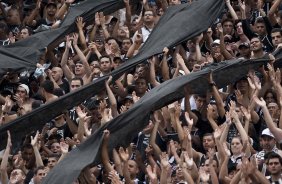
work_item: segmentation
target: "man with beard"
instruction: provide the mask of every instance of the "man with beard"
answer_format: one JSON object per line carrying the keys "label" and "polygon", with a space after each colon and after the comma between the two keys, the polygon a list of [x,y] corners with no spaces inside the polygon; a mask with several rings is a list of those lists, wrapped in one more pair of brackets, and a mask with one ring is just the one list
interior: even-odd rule
{"label": "man with beard", "polygon": [[281,156],[282,155],[282,151],[277,148],[276,145],[276,141],[274,135],[270,132],[269,128],[267,128],[262,131],[260,139],[260,144],[263,150],[256,154],[256,157],[258,165],[262,173],[265,175],[266,173],[265,155],[269,153],[276,153]]}
{"label": "man with beard", "polygon": [[251,59],[256,59],[261,58],[266,54],[263,49],[263,44],[260,39],[259,37],[253,37],[250,41],[251,57]]}

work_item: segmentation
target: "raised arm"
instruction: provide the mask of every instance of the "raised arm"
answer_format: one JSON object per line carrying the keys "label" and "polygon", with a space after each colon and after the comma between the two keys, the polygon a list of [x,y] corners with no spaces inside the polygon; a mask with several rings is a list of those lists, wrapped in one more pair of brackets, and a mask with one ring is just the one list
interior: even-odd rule
{"label": "raised arm", "polygon": [[61,60],[61,66],[64,74],[68,81],[71,81],[72,78],[74,78],[74,74],[73,73],[69,68],[67,64],[69,53],[69,51],[71,47],[71,39],[72,39],[68,34],[66,37],[66,47]]}
{"label": "raised arm", "polygon": [[72,3],[76,0],[65,0],[64,4],[63,4],[57,12],[56,15],[56,19],[60,20],[64,20],[63,19],[71,4]]}
{"label": "raised arm", "polygon": [[39,152],[38,146],[40,145],[38,143],[39,131],[37,131],[35,136],[34,139],[32,135],[31,138],[31,144],[33,148],[35,156],[36,161],[36,165],[37,167],[42,166],[44,166],[41,156]]}
{"label": "raised arm", "polygon": [[8,136],[6,148],[4,152],[4,154],[2,158],[0,170],[1,174],[1,183],[4,184],[8,184],[8,176],[7,169],[8,163],[8,159],[10,152],[12,144],[11,141],[11,136],[9,131],[7,131]]}
{"label": "raised arm", "polygon": [[107,174],[111,172],[112,170],[113,172],[113,169],[110,163],[110,161],[108,153],[108,145],[110,133],[109,130],[104,130],[103,140],[101,150],[101,160],[104,167],[105,167],[105,171]]}
{"label": "raised arm", "polygon": [[266,123],[268,128],[269,128],[271,132],[275,137],[278,142],[281,143],[282,139],[282,131],[281,129],[276,127],[272,119],[268,109],[266,105],[266,103],[263,98],[259,99],[255,95],[254,99],[257,105],[261,107],[264,115],[264,119]]}
{"label": "raised arm", "polygon": [[117,101],[109,85],[110,85],[110,84],[112,80],[112,76],[110,76],[107,81],[105,81],[106,90],[109,98],[110,105],[112,116],[113,118],[117,116],[118,115],[117,106]]}
{"label": "raised arm", "polygon": [[169,69],[167,61],[167,58],[169,50],[166,46],[163,50],[163,56],[160,66],[161,64],[161,70],[162,76],[165,81],[170,79],[169,73]]}
{"label": "raised arm", "polygon": [[230,0],[225,0],[226,5],[231,15],[233,20],[238,20],[238,17],[232,6],[230,2]]}
{"label": "raised arm", "polygon": [[80,49],[77,44],[78,38],[78,36],[75,32],[74,37],[73,43],[74,49],[75,49],[80,60],[82,62],[85,69],[85,76],[88,77],[89,77],[91,73],[91,69],[86,58],[84,54]]}
{"label": "raised arm", "polygon": [[78,30],[80,43],[81,45],[82,50],[88,49],[87,48],[87,46],[85,37],[83,27],[84,29],[85,23],[84,24],[83,19],[82,17],[78,17],[76,20],[76,25]]}

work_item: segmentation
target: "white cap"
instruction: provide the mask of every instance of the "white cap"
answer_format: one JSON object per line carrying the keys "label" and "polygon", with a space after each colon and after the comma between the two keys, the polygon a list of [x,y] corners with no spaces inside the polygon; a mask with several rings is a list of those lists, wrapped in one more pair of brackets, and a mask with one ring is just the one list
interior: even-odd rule
{"label": "white cap", "polygon": [[216,45],[220,45],[220,41],[221,40],[217,39],[215,40],[214,40],[212,44],[211,45],[211,46]]}
{"label": "white cap", "polygon": [[30,91],[28,86],[25,84],[20,84],[19,87],[21,87],[25,89],[27,93],[27,95],[29,95],[29,91]]}
{"label": "white cap", "polygon": [[273,138],[276,138],[274,136],[269,129],[270,128],[267,128],[263,130],[261,134],[261,136],[265,135],[269,136]]}

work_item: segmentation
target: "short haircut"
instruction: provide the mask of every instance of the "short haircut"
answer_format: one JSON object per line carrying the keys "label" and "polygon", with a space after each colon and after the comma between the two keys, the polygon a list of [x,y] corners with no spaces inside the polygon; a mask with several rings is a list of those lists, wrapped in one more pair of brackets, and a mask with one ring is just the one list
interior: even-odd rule
{"label": "short haircut", "polygon": [[223,19],[221,25],[222,23],[222,27],[226,22],[231,22],[234,26],[234,21],[232,19],[226,18],[227,19]]}
{"label": "short haircut", "polygon": [[258,17],[255,21],[255,25],[257,23],[261,23],[265,24],[265,22],[263,18],[264,17]]}
{"label": "short haircut", "polygon": [[60,155],[58,154],[52,153],[54,154],[49,154],[48,159],[50,158],[54,158],[58,161],[60,157]]}
{"label": "short haircut", "polygon": [[110,40],[115,40],[116,42],[117,43],[118,43],[117,39],[113,37],[110,37],[105,40],[106,42],[106,43]]}
{"label": "short haircut", "polygon": [[144,18],[145,12],[149,11],[153,12],[153,16],[155,17],[157,15],[155,9],[149,8],[150,9],[145,9],[142,14],[142,18],[143,16]]}
{"label": "short haircut", "polygon": [[47,92],[53,94],[54,89],[54,85],[52,81],[48,80],[45,80],[41,85],[42,88]]}
{"label": "short haircut", "polygon": [[34,175],[38,175],[37,174],[39,170],[44,170],[46,168],[44,166],[40,166],[36,168],[35,167],[34,174]]}
{"label": "short haircut", "polygon": [[31,35],[33,34],[33,30],[31,28],[27,26],[24,26],[20,28],[20,31],[24,30],[22,29],[27,29],[30,36]]}
{"label": "short haircut", "polygon": [[278,158],[281,165],[282,165],[282,159],[280,155],[274,152],[270,152],[265,155],[266,163],[267,164],[268,164],[270,159],[277,158]]}
{"label": "short haircut", "polygon": [[280,28],[273,28],[271,32],[272,33],[274,33],[279,32],[282,37],[282,29]]}
{"label": "short haircut", "polygon": [[129,40],[132,45],[133,43],[133,42],[131,38],[125,38],[121,40],[123,41],[122,42],[125,40]]}
{"label": "short haircut", "polygon": [[82,87],[84,84],[83,79],[80,77],[75,77],[71,79],[71,82],[77,80],[79,80],[81,84]]}
{"label": "short haircut", "polygon": [[111,57],[107,56],[108,55],[104,55],[100,57],[99,60],[99,64],[100,62],[103,58],[108,58],[110,61],[111,63],[112,61]]}

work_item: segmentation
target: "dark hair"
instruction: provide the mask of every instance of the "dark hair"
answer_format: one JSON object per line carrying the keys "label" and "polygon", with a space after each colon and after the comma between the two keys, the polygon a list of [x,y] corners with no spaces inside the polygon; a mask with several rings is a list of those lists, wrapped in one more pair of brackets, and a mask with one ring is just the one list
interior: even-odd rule
{"label": "dark hair", "polygon": [[107,56],[108,55],[104,55],[100,57],[99,60],[99,64],[101,60],[101,59],[106,58],[107,58],[111,61],[109,62],[112,62],[111,57]]}
{"label": "dark hair", "polygon": [[142,13],[142,18],[143,16],[144,18],[145,12],[149,11],[153,12],[153,16],[156,17],[156,13],[155,9],[150,8],[148,9],[144,9],[144,11]]}
{"label": "dark hair", "polygon": [[48,159],[50,158],[54,158],[58,161],[60,157],[60,155],[58,154],[52,153],[54,154],[49,154]]}
{"label": "dark hair", "polygon": [[48,80],[45,80],[41,85],[41,86],[45,91],[49,93],[53,93],[54,89],[54,85],[52,81]]}
{"label": "dark hair", "polygon": [[29,27],[28,26],[24,26],[20,28],[20,31],[24,30],[22,29],[27,29],[28,30],[28,34],[31,35],[33,34],[33,30]]}
{"label": "dark hair", "polygon": [[265,100],[268,93],[271,93],[272,94],[274,99],[275,99],[275,102],[277,102],[277,94],[276,93],[273,89],[269,88],[271,89],[267,89],[265,92],[263,97],[264,99]]}
{"label": "dark hair", "polygon": [[110,37],[105,40],[106,44],[109,40],[114,40],[118,43],[117,39],[113,37]]}
{"label": "dark hair", "polygon": [[75,77],[70,80],[72,81],[79,80],[81,84],[82,87],[84,85],[83,80],[81,77]]}
{"label": "dark hair", "polygon": [[265,24],[265,22],[263,18],[264,17],[258,17],[255,21],[255,23],[261,23]]}
{"label": "dark hair", "polygon": [[123,41],[122,42],[125,40],[129,40],[132,45],[133,43],[133,42],[131,38],[125,38],[121,40]]}
{"label": "dark hair", "polygon": [[27,143],[28,144],[24,144],[21,149],[22,152],[24,149],[33,149],[33,146],[31,144]]}
{"label": "dark hair", "polygon": [[44,166],[40,166],[36,168],[35,167],[34,174],[34,175],[38,175],[37,174],[39,170],[44,170],[46,168]]}
{"label": "dark hair", "polygon": [[59,97],[64,95],[65,93],[63,89],[59,88],[55,88],[53,91],[53,94]]}
{"label": "dark hair", "polygon": [[280,28],[273,28],[271,32],[272,33],[274,33],[279,32],[282,37],[282,29]]}
{"label": "dark hair", "polygon": [[223,19],[221,23],[223,27],[223,24],[226,22],[231,22],[234,26],[234,21],[232,19],[226,18],[227,19]]}
{"label": "dark hair", "polygon": [[280,155],[274,152],[270,152],[265,155],[266,163],[268,165],[270,159],[277,158],[278,158],[281,165],[282,165],[282,159]]}

